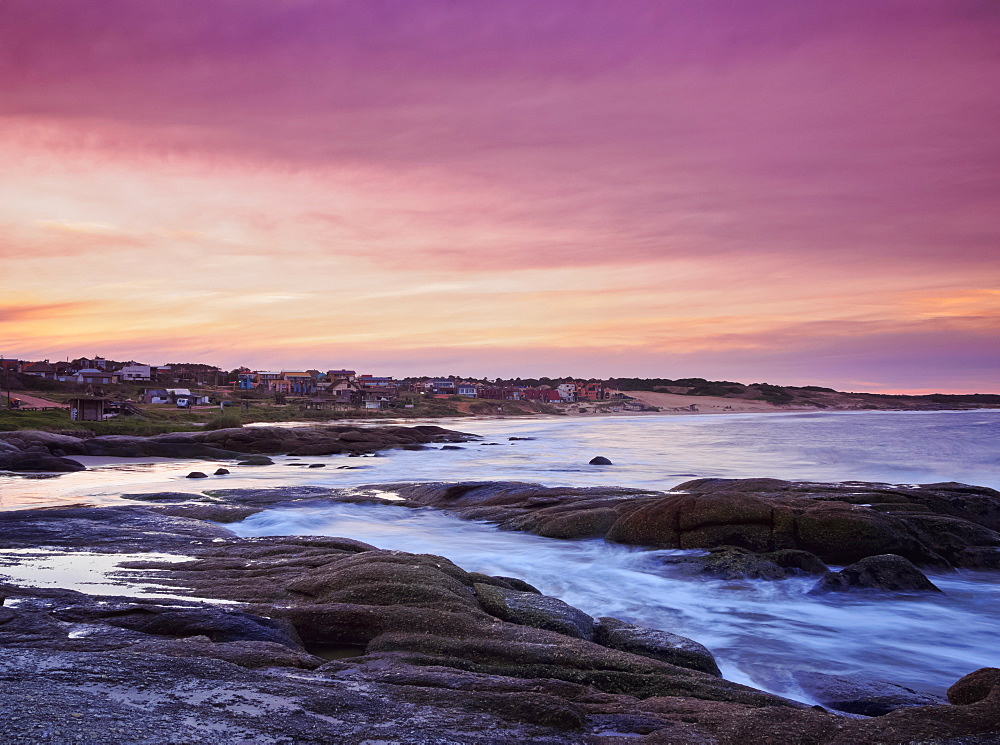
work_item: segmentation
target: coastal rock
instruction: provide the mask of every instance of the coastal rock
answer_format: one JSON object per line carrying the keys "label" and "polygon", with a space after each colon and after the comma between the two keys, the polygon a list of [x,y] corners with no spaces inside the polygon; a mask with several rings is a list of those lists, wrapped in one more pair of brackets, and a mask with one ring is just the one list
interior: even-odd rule
{"label": "coastal rock", "polygon": [[204,542],[210,542],[217,538],[233,536],[230,531],[201,521],[164,515],[137,505],[108,507],[75,507],[35,510],[0,511],[0,548],[17,548],[58,547],[72,549],[112,550],[117,552],[136,550],[165,551],[189,551]]}
{"label": "coastal rock", "polygon": [[786,549],[762,555],[765,559],[786,570],[786,573],[798,574],[821,575],[829,571],[825,563],[817,556],[807,551],[792,549]]}
{"label": "coastal rock", "polygon": [[273,465],[274,462],[269,456],[257,455],[255,456],[241,456],[237,464],[237,465],[244,466],[262,466]]}
{"label": "coastal rock", "polygon": [[240,611],[209,606],[195,607],[178,607],[153,603],[132,603],[113,602],[98,604],[72,605],[51,612],[52,617],[68,623],[88,623],[101,622],[111,626],[137,631],[143,634],[179,638],[203,636],[213,642],[249,642],[256,641],[278,644],[294,650],[302,650],[302,646],[293,627],[287,622],[256,616]]}
{"label": "coastal rock", "polygon": [[463,442],[471,440],[474,436],[430,425],[359,428],[348,426],[325,426],[285,428],[279,427],[242,427],[186,433],[168,433],[146,437],[125,435],[90,436],[81,438],[29,430],[0,434],[0,469],[61,471],[80,470],[84,466],[70,462],[45,461],[46,468],[12,468],[4,462],[9,460],[16,466],[16,455],[30,451],[55,457],[70,455],[137,458],[144,457],[227,460],[242,459],[249,454],[284,454],[309,456],[345,453],[366,454],[390,448],[405,447],[419,447],[432,442]]}
{"label": "coastal rock", "polygon": [[863,677],[845,677],[813,672],[799,672],[793,676],[805,693],[827,708],[848,713],[872,717],[882,716],[898,709],[946,704],[945,699],[917,692],[907,687]]}
{"label": "coastal rock", "polygon": [[[667,651],[651,631],[602,619],[604,630],[641,645],[646,654],[637,654],[540,628],[508,622],[483,612],[480,597],[498,589],[509,597],[511,578],[491,578],[490,584],[441,557],[385,551],[345,538],[277,536],[242,540],[224,530],[158,512],[209,504],[0,512],[0,545],[84,547],[104,551],[160,551],[188,556],[186,561],[141,561],[122,565],[173,594],[239,603],[235,606],[197,600],[93,597],[67,590],[0,586],[0,595],[18,600],[11,619],[0,627],[0,698],[4,703],[3,737],[9,742],[38,742],[42,730],[54,741],[147,745],[178,741],[199,745],[227,742],[364,742],[374,735],[388,742],[581,743],[649,736],[648,742],[723,743],[809,742],[815,745],[845,745],[866,742],[986,742],[998,732],[998,703],[995,694],[963,706],[916,706],[873,719],[847,719],[646,655]],[[354,647],[353,656],[322,662],[309,653],[325,644]]]}
{"label": "coastal rock", "polygon": [[194,479],[207,478],[207,474],[198,471],[189,472],[186,476],[186,478]]}
{"label": "coastal rock", "polygon": [[480,604],[487,613],[508,622],[545,629],[570,636],[591,641],[594,635],[595,622],[592,617],[556,598],[529,592],[523,592],[490,585],[475,584],[474,588],[478,597]]}
{"label": "coastal rock", "polygon": [[0,432],[0,453],[4,452],[3,443],[15,450],[27,450],[33,447],[41,447],[54,455],[57,449],[64,455],[88,455],[81,438],[73,436],[35,430],[20,430],[11,432]]}
{"label": "coastal rock", "polygon": [[0,470],[16,472],[43,472],[60,473],[87,470],[84,465],[70,458],[53,456],[44,450],[33,449],[25,451],[13,451],[0,453]]}
{"label": "coastal rock", "polygon": [[[636,490],[548,488],[530,484],[492,483],[398,485],[403,496],[420,503],[455,511],[466,517],[494,522],[502,528],[567,538],[596,537],[602,533],[609,541],[660,548],[708,548],[729,545],[764,554],[793,550],[810,552],[824,562],[848,564],[867,556],[894,553],[922,565],[946,566],[993,559],[989,553],[977,554],[983,547],[1000,547],[1000,534],[975,521],[990,513],[991,491],[968,486],[935,485],[935,489],[877,484],[823,484],[788,482],[772,479],[699,479],[684,483],[668,494]],[[923,512],[881,512],[866,505],[870,504],[924,499]],[[960,504],[970,505],[969,521],[958,515],[929,515],[926,511],[939,504],[954,512]],[[569,517],[595,510],[591,519]],[[819,566],[812,562],[810,572],[818,571]]]}
{"label": "coastal rock", "polygon": [[194,500],[202,500],[205,498],[198,494],[183,492],[155,492],[151,493],[131,493],[119,495],[121,498],[130,500],[159,503],[186,502]]}
{"label": "coastal rock", "polygon": [[613,465],[611,461],[607,458],[602,456],[598,456],[593,458],[589,461],[589,465]]}
{"label": "coastal rock", "polygon": [[224,468],[218,468],[214,473],[214,475],[227,475],[231,472],[228,469]]}
{"label": "coastal rock", "polygon": [[963,677],[949,688],[947,692],[948,701],[954,705],[966,706],[985,700],[995,689],[1000,688],[1000,668],[981,668]]}
{"label": "coastal rock", "polygon": [[747,550],[736,547],[725,546],[711,549],[707,556],[694,559],[703,566],[703,573],[725,579],[756,579],[773,580],[784,579],[786,575],[785,570],[763,556]]}
{"label": "coastal rock", "polygon": [[702,645],[688,638],[668,632],[630,624],[614,618],[603,617],[598,619],[594,640],[597,644],[654,659],[721,677],[721,673],[712,653]]}
{"label": "coastal rock", "polygon": [[870,589],[897,592],[942,592],[926,576],[909,561],[902,557],[891,554],[867,557],[851,565],[836,573],[831,572],[822,577],[809,594],[819,594]]}

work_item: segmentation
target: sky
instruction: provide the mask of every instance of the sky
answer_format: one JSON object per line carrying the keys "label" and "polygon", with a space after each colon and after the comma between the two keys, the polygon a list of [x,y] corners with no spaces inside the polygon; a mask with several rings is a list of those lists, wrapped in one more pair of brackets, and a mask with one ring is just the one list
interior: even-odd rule
{"label": "sky", "polygon": [[340,368],[390,375],[693,377],[883,392],[1000,392],[1000,5],[992,0],[840,0],[832,2],[697,0],[420,0],[156,0],[2,0],[0,15],[0,355],[25,359],[101,356],[155,363],[188,361],[257,369]]}

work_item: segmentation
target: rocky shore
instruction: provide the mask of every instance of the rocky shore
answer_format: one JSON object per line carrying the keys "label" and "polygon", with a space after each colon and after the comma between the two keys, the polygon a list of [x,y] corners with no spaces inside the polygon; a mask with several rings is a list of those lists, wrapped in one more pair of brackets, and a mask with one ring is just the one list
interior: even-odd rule
{"label": "rocky shore", "polygon": [[[514,578],[479,575],[438,556],[387,551],[347,538],[305,537],[240,538],[211,520],[237,520],[271,505],[312,500],[371,501],[390,509],[432,507],[513,529],[570,539],[598,537],[639,546],[710,549],[679,560],[691,573],[776,579],[791,573],[816,574],[818,591],[936,592],[915,566],[991,566],[999,546],[1000,493],[961,485],[812,484],[751,479],[693,481],[667,493],[614,489],[556,489],[517,483],[415,484],[388,486],[405,500],[389,503],[361,490],[275,489],[213,491],[192,500],[192,494],[138,495],[146,504],[0,512],[0,549],[9,562],[25,549],[72,555],[84,564],[93,553],[120,554],[128,575],[174,597],[152,598],[126,583],[117,597],[70,590],[0,584],[0,732],[3,742],[170,743],[505,743],[517,740],[545,743],[810,744],[909,743],[986,744],[1000,739],[1000,671],[984,668],[954,684],[947,703],[886,682],[845,679],[803,671],[800,682],[824,706],[812,707],[724,680],[710,651],[695,640],[611,618],[595,618]],[[828,572],[825,563],[853,563],[840,572]]]}
{"label": "rocky shore", "polygon": [[475,436],[431,425],[375,427],[362,427],[342,425],[325,425],[308,427],[241,427],[190,433],[170,433],[145,437],[116,435],[85,437],[31,430],[0,432],[0,470],[19,472],[69,472],[83,470],[85,466],[74,460],[73,456],[104,456],[130,458],[151,457],[226,460],[256,464],[246,456],[274,454],[304,456],[369,454],[393,448],[420,449],[429,443],[467,442]]}

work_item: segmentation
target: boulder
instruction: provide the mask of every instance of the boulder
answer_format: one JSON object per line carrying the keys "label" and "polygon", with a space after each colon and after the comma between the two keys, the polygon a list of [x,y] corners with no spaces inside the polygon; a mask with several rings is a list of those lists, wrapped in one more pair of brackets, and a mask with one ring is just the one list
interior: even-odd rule
{"label": "boulder", "polygon": [[600,645],[699,671],[721,678],[721,672],[711,652],[704,646],[688,638],[668,632],[632,624],[613,618],[603,617],[598,619],[593,641]]}
{"label": "boulder", "polygon": [[[25,450],[34,447],[40,447],[52,454],[59,455],[86,455],[87,451],[80,437],[35,430],[20,430],[11,432],[0,432],[0,454],[4,449],[1,444],[6,444],[16,450]],[[57,450],[62,452],[56,454]]]}
{"label": "boulder", "polygon": [[763,554],[763,558],[786,570],[786,573],[821,575],[829,571],[825,563],[817,556],[807,551],[792,549],[785,549],[780,551]]}
{"label": "boulder", "polygon": [[475,584],[474,587],[481,606],[489,614],[508,622],[552,631],[569,636],[591,641],[594,635],[595,622],[592,617],[554,597],[528,592],[517,591],[491,585]]}
{"label": "boulder", "polygon": [[726,579],[756,579],[773,580],[784,579],[786,575],[785,570],[764,556],[736,547],[724,546],[718,548],[710,549],[709,554],[695,560],[703,565],[703,573]]}
{"label": "boulder", "polygon": [[926,576],[909,561],[903,557],[889,554],[867,557],[851,565],[836,573],[831,572],[822,577],[809,594],[820,594],[832,592],[846,592],[856,590],[880,590],[898,592],[942,592]]}
{"label": "boulder", "polygon": [[14,451],[0,455],[0,469],[15,472],[45,472],[60,473],[86,470],[86,466],[69,458],[53,456],[43,449],[33,450],[27,451]]}
{"label": "boulder", "polygon": [[223,468],[218,468],[214,473],[214,475],[226,475],[230,473],[229,469]]}
{"label": "boulder", "polygon": [[1000,686],[1000,668],[981,668],[961,678],[948,689],[947,694],[948,700],[951,704],[963,706],[974,704],[987,698],[994,689]]}
{"label": "boulder", "polygon": [[186,478],[207,478],[207,474],[203,472],[197,471],[192,471],[187,474]]}
{"label": "boulder", "polygon": [[598,456],[593,458],[589,461],[589,465],[613,465],[611,460],[607,458],[602,456]]}

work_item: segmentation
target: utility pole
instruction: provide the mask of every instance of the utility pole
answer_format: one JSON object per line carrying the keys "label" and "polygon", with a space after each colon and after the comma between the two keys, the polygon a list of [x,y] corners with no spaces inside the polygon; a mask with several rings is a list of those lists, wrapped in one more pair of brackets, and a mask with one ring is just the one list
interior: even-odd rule
{"label": "utility pole", "polygon": [[0,367],[3,371],[7,398],[7,407],[12,408],[11,404],[10,387],[10,376],[8,368],[4,363],[4,357],[0,354]]}

